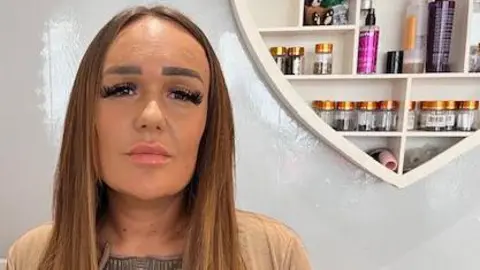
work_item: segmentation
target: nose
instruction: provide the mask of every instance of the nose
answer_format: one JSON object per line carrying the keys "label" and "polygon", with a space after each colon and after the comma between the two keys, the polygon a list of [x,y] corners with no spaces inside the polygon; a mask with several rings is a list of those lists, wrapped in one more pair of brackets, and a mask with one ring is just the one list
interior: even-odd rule
{"label": "nose", "polygon": [[145,106],[137,120],[135,125],[138,130],[152,130],[150,131],[159,130],[163,130],[165,126],[165,117],[157,102],[152,100]]}

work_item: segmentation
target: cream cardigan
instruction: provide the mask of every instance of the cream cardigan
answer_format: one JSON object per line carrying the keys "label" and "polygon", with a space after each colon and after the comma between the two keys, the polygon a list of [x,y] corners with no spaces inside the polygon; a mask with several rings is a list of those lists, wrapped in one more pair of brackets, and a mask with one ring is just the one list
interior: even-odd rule
{"label": "cream cardigan", "polygon": [[[310,270],[312,269],[305,250],[300,239],[295,232],[280,222],[262,215],[241,211],[237,211],[237,217],[239,228],[239,235],[242,252],[248,270]],[[48,241],[51,228],[51,224],[46,224],[31,230],[22,236],[13,244],[8,253],[6,270],[37,270],[39,261],[42,253]]]}

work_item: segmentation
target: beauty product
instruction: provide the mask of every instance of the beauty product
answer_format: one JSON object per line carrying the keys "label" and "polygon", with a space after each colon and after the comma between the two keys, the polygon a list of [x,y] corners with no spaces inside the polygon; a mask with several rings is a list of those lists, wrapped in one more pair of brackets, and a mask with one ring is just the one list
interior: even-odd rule
{"label": "beauty product", "polygon": [[333,101],[314,101],[313,103],[312,101],[312,106],[317,115],[327,124],[332,127],[334,127],[335,123],[335,102]]}
{"label": "beauty product", "polygon": [[288,57],[287,74],[294,75],[302,75],[304,72],[304,47],[296,46],[298,47],[292,47],[288,48]]}
{"label": "beauty product", "polygon": [[340,101],[342,102],[337,102],[337,106],[335,121],[335,129],[338,131],[354,131],[356,127],[356,123],[355,110],[354,102],[348,101]]}
{"label": "beauty product", "polygon": [[393,171],[395,171],[398,167],[398,161],[390,150],[385,148],[378,148],[380,149],[375,149],[368,152],[368,154],[378,162],[387,168]]}
{"label": "beauty product", "polygon": [[357,103],[357,130],[360,131],[374,131],[375,129],[375,116],[377,107],[377,103],[373,101],[363,101],[365,102],[361,102]]}
{"label": "beauty product", "polygon": [[444,131],[446,126],[445,101],[424,101],[420,103],[421,112],[420,110],[420,129],[426,131]]}
{"label": "beauty product", "polygon": [[287,51],[286,47],[271,47],[270,50],[270,52],[274,60],[278,67],[282,72],[284,74],[288,73],[287,72],[287,62],[288,58]]}
{"label": "beauty product", "polygon": [[459,131],[475,131],[476,129],[475,123],[476,123],[478,115],[479,102],[477,101],[460,101],[459,104],[458,108],[457,117],[456,129]]}
{"label": "beauty product", "polygon": [[456,119],[456,115],[457,103],[454,101],[445,101],[445,117],[446,115],[445,122],[445,130],[448,131],[453,131],[455,128]]}
{"label": "beauty product", "polygon": [[428,4],[428,14],[429,12],[428,21],[427,43],[426,56],[426,72],[450,72],[450,66],[449,61],[452,34],[455,9],[455,0],[436,0]]}
{"label": "beauty product", "polygon": [[416,129],[417,115],[416,104],[418,104],[414,101],[410,101],[409,104],[408,109],[407,130],[411,131]]}
{"label": "beauty product", "polygon": [[365,20],[365,26],[360,28],[359,41],[357,71],[358,74],[369,74],[376,73],[377,57],[378,51],[380,30],[376,23],[375,9],[371,8],[368,12],[368,14]]}
{"label": "beauty product", "polygon": [[313,70],[313,73],[321,75],[332,74],[332,64],[333,60],[332,58],[333,48],[333,44],[329,43],[320,43],[315,45],[315,53],[316,53]]}
{"label": "beauty product", "polygon": [[404,55],[403,51],[388,51],[387,54],[386,68],[385,72],[388,73],[393,74],[402,73],[403,71],[403,59]]}
{"label": "beauty product", "polygon": [[375,130],[380,131],[394,131],[397,129],[398,111],[398,102],[391,100],[387,100],[385,101],[380,101],[378,105],[379,108],[377,112],[376,117]]}
{"label": "beauty product", "polygon": [[406,9],[406,14],[404,34],[404,42],[403,47],[404,51],[403,66],[403,73],[423,73],[425,69],[425,58],[427,38],[428,10],[428,4],[427,0],[410,0]]}

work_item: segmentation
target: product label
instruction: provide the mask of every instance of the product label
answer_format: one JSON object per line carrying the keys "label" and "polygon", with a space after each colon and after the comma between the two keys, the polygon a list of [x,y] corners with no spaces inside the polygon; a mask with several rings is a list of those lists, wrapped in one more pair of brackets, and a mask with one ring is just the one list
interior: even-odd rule
{"label": "product label", "polygon": [[444,127],[446,124],[446,116],[444,115],[426,115],[428,116],[424,117],[423,126],[428,127]]}
{"label": "product label", "polygon": [[292,60],[291,69],[291,73],[294,75],[299,75],[303,74],[303,59],[299,57],[294,57]]}
{"label": "product label", "polygon": [[375,29],[370,29],[372,30],[362,31],[360,33],[359,41],[358,56],[357,73],[363,74],[374,73],[376,72],[377,57],[377,53],[379,40],[379,32]]}

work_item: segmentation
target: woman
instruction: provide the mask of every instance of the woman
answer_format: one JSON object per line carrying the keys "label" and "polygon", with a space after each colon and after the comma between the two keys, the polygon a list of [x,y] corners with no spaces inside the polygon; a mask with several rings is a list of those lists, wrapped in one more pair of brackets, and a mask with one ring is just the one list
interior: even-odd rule
{"label": "woman", "polygon": [[151,8],[139,7],[129,9],[117,15],[102,28],[90,45],[81,62],[70,97],[55,184],[54,222],[29,231],[14,243],[8,255],[7,270],[34,270],[160,269],[225,270],[254,269],[290,269],[309,270],[310,266],[300,240],[295,233],[280,223],[260,215],[235,210],[233,189],[234,151],[234,135],[232,110],[221,68],[212,48],[202,31],[186,17],[174,10],[161,6]]}

